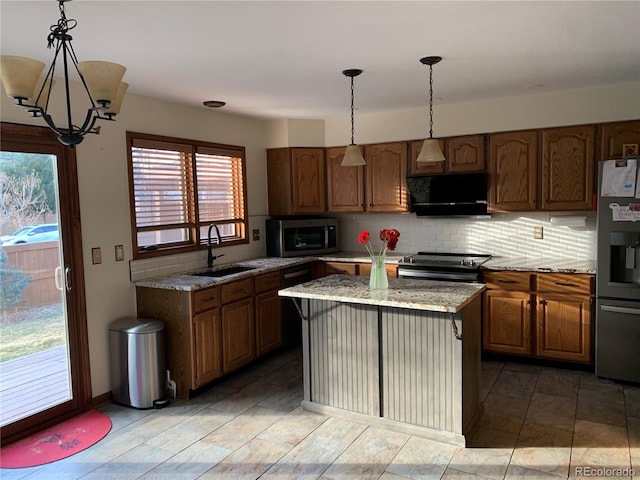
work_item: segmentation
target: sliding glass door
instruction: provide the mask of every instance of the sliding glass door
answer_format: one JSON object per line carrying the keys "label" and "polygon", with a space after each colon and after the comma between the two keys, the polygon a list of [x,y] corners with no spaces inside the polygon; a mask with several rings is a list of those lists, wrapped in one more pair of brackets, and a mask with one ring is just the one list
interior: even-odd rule
{"label": "sliding glass door", "polygon": [[59,144],[53,134],[43,128],[2,124],[0,151],[0,185],[3,193],[0,208],[0,270],[0,425],[3,443],[82,411],[90,404],[91,395],[89,377],[80,230],[75,152]]}

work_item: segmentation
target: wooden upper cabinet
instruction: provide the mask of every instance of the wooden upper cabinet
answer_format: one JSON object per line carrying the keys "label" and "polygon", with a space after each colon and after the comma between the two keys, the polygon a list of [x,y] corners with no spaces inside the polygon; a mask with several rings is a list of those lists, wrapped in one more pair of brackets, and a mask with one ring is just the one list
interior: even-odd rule
{"label": "wooden upper cabinet", "polygon": [[367,186],[366,197],[367,203],[366,207],[369,212],[404,212],[408,210],[407,190],[406,183],[408,148],[407,142],[395,142],[382,144],[366,145],[364,151],[366,164]]}
{"label": "wooden upper cabinet", "polygon": [[640,120],[620,122],[609,123],[601,125],[600,130],[599,142],[600,146],[599,153],[597,160],[617,159],[625,156],[640,155]]}
{"label": "wooden upper cabinet", "polygon": [[329,212],[361,212],[365,211],[364,198],[364,167],[344,167],[340,165],[343,159],[345,153],[346,147],[327,148],[327,203]]}
{"label": "wooden upper cabinet", "polygon": [[505,133],[493,134],[489,136],[489,165],[490,191],[489,206],[491,211],[531,211],[536,209],[537,169],[537,131],[517,131]]}
{"label": "wooden upper cabinet", "polygon": [[447,138],[446,143],[446,150],[445,157],[447,162],[448,172],[453,173],[477,172],[486,170],[484,147],[484,135],[470,135]]}
{"label": "wooden upper cabinet", "polygon": [[[430,163],[417,163],[417,159],[419,155],[424,142],[424,140],[411,141],[409,145],[410,150],[409,155],[410,162],[409,169],[410,175],[422,175],[441,174],[445,172],[445,166],[446,162]],[[445,152],[445,139],[438,139],[438,141],[440,148],[443,153]]]}
{"label": "wooden upper cabinet", "polygon": [[326,189],[325,180],[324,148],[281,148],[267,150],[267,177],[269,196],[269,211],[270,215],[317,214],[324,213],[326,209],[325,196]]}
{"label": "wooden upper cabinet", "polygon": [[595,127],[587,125],[548,129],[542,129],[541,134],[541,161],[542,167],[540,209],[545,210],[591,210],[593,205],[594,175],[595,168],[594,157]]}

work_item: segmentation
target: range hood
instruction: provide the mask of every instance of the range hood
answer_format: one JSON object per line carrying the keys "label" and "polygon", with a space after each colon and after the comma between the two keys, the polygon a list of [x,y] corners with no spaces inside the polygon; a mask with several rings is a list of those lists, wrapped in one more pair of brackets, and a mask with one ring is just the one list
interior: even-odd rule
{"label": "range hood", "polygon": [[411,211],[415,212],[417,216],[455,217],[470,216],[488,216],[487,194],[488,190],[488,177],[486,173],[467,173],[463,174],[449,174],[407,177],[407,185],[409,190],[411,202]]}

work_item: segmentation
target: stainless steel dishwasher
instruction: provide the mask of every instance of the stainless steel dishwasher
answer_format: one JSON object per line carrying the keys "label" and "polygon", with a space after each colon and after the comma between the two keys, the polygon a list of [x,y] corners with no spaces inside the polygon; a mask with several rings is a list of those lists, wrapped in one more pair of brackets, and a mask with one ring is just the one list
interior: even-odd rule
{"label": "stainless steel dishwasher", "polygon": [[[288,348],[302,344],[301,321],[298,312],[291,298],[281,298],[282,346],[284,348]],[[307,282],[312,279],[311,268],[310,263],[299,265],[281,269],[281,288],[285,288]]]}

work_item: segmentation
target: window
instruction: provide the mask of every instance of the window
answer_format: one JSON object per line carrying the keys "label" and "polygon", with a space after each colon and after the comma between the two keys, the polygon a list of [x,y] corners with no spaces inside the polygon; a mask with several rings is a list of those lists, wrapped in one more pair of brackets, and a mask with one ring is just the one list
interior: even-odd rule
{"label": "window", "polygon": [[133,231],[134,259],[196,250],[207,244],[209,225],[217,224],[224,245],[248,243],[247,234],[245,152],[243,147],[216,144],[137,133],[127,132],[128,157]]}

